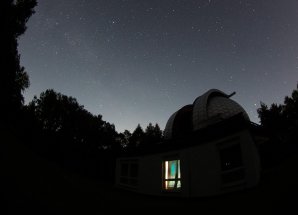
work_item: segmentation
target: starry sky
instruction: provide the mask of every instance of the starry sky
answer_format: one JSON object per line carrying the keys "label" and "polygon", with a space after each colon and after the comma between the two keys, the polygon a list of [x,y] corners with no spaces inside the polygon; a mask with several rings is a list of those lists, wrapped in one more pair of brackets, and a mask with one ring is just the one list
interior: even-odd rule
{"label": "starry sky", "polygon": [[91,113],[103,115],[103,119],[115,125],[117,131],[121,132],[126,129],[133,131],[139,122],[143,128],[150,122],[157,123],[163,129],[170,115],[186,104],[190,104],[200,95],[212,88],[216,88],[228,94],[237,91],[233,99],[243,106],[252,121],[259,123],[256,110],[262,101],[268,104],[283,102],[284,97],[292,92],[298,82],[298,0],[292,0],[132,0],[39,0],[36,12],[29,20],[27,32],[19,40],[19,51],[21,55],[21,63],[29,74],[31,84],[24,94],[27,104],[33,97],[50,88],[67,95],[72,96]]}

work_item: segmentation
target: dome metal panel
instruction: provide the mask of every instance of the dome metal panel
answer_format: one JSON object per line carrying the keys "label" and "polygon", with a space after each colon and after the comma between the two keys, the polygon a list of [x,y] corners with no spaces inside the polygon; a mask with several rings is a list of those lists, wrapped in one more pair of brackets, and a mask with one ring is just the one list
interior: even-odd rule
{"label": "dome metal panel", "polygon": [[247,120],[249,120],[249,118],[246,112],[245,111],[238,103],[231,99],[223,97],[214,97],[209,100],[208,105],[207,111],[208,113],[208,117],[211,118],[218,116],[222,119],[226,119],[231,117],[237,114],[242,113]]}
{"label": "dome metal panel", "polygon": [[194,102],[193,113],[193,129],[196,130],[206,126],[205,124],[208,123],[209,118],[208,116],[207,107],[208,101],[211,96],[217,96],[228,97],[228,95],[227,95],[221,91],[216,89],[211,89],[202,95],[197,98]]}

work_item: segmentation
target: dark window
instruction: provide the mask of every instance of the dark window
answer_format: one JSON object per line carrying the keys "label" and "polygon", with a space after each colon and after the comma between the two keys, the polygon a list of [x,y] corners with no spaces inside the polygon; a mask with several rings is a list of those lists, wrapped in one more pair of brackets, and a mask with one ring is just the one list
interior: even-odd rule
{"label": "dark window", "polygon": [[120,166],[121,170],[120,171],[120,182],[121,184],[136,187],[138,184],[139,166],[138,161],[136,160],[123,160]]}
{"label": "dark window", "polygon": [[122,163],[121,166],[121,176],[128,176],[128,163]]}
{"label": "dark window", "polygon": [[138,164],[136,163],[132,163],[130,166],[130,176],[133,177],[137,177],[138,175]]}
{"label": "dark window", "polygon": [[222,173],[221,175],[222,183],[226,185],[227,184],[232,183],[243,180],[245,177],[245,170],[243,166],[242,154],[241,145],[238,143],[228,146],[222,146],[218,149],[220,149],[220,153],[221,167]]}
{"label": "dark window", "polygon": [[224,171],[237,168],[243,166],[242,159],[242,154],[240,144],[235,144],[235,145],[221,149],[220,151],[221,165],[221,169]]}
{"label": "dark window", "polygon": [[120,180],[120,182],[124,184],[128,184],[128,178],[126,177],[121,177]]}

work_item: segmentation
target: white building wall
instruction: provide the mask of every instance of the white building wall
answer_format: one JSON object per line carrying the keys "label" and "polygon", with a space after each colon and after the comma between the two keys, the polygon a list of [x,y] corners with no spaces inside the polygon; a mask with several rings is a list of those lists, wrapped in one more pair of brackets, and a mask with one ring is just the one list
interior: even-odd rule
{"label": "white building wall", "polygon": [[[138,192],[153,195],[178,196],[188,197],[216,195],[222,193],[246,188],[254,186],[258,184],[260,173],[260,163],[257,150],[249,132],[247,131],[243,131],[216,141],[190,147],[182,150],[140,157],[134,157],[128,159],[135,159],[139,161],[139,186],[131,190]],[[231,140],[233,143],[237,143],[241,144],[243,165],[245,169],[245,176],[243,185],[227,187],[221,182],[221,163],[218,145],[231,144]],[[163,191],[162,186],[163,180],[162,165],[165,158],[171,156],[176,156],[181,160],[181,191],[175,193]],[[116,171],[116,185],[120,185],[119,181],[120,175],[120,159],[117,160]]]}
{"label": "white building wall", "polygon": [[190,196],[203,196],[214,195],[219,191],[220,180],[219,176],[220,172],[220,163],[214,144],[208,144],[210,143],[206,144],[200,145],[193,148],[189,149],[190,169],[190,174],[191,176],[189,182],[191,188],[190,191]]}

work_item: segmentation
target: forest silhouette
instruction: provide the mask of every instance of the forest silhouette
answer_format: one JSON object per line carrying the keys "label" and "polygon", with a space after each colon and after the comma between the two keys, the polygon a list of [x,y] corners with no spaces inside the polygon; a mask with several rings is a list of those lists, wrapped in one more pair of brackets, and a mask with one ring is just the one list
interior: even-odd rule
{"label": "forest silhouette", "polygon": [[[40,157],[47,162],[52,162],[66,171],[94,179],[113,183],[114,177],[115,159],[122,154],[140,151],[149,151],[163,144],[163,133],[158,124],[149,123],[144,130],[139,124],[133,132],[126,130],[122,132],[117,132],[114,125],[103,120],[101,115],[94,115],[85,109],[83,105],[79,104],[75,98],[57,92],[53,89],[48,89],[41,93],[39,97],[35,96],[29,104],[25,106],[23,93],[25,89],[29,87],[29,77],[24,67],[20,65],[20,55],[18,51],[18,39],[26,30],[26,24],[33,13],[37,4],[36,0],[25,0],[21,1],[5,0],[0,2],[1,14],[1,19],[4,23],[1,42],[2,51],[1,64],[1,115],[2,150],[0,157],[4,158],[6,153],[17,153],[18,147],[21,149],[25,148],[26,157],[30,157],[32,153]],[[298,137],[298,85],[289,96],[285,97],[283,104],[273,104],[268,106],[262,102],[258,112],[262,129],[268,138],[260,149],[263,168],[271,167],[280,163],[293,151],[293,144],[297,149]],[[14,162],[23,162],[22,158],[15,157]],[[6,162],[8,172],[13,166]],[[6,190],[8,196],[12,195],[10,190]],[[7,184],[12,179],[7,175]],[[14,181],[11,187],[19,183]]]}
{"label": "forest silhouette", "polygon": [[5,21],[5,29],[9,30],[4,32],[5,37],[3,41],[5,57],[2,61],[2,65],[5,65],[2,71],[3,77],[1,81],[2,92],[5,92],[1,101],[3,106],[1,126],[2,131],[15,137],[17,141],[21,143],[43,157],[56,162],[60,165],[77,173],[91,175],[96,178],[96,172],[101,172],[100,178],[113,180],[112,167],[108,173],[101,171],[97,171],[95,165],[99,162],[105,162],[106,165],[111,165],[116,156],[123,152],[136,150],[138,148],[150,148],[161,142],[163,137],[162,132],[158,124],[149,123],[144,131],[139,124],[132,133],[126,129],[123,133],[116,132],[114,125],[103,120],[101,115],[96,116],[87,111],[83,106],[79,104],[75,98],[67,96],[50,89],[45,91],[40,94],[39,98],[35,97],[28,105],[24,105],[23,91],[29,87],[29,77],[24,67],[20,65],[20,55],[18,52],[18,39],[26,31],[26,24],[32,14],[34,14],[34,9],[37,4],[36,0],[28,1],[12,1],[6,0],[1,3],[3,18]]}

